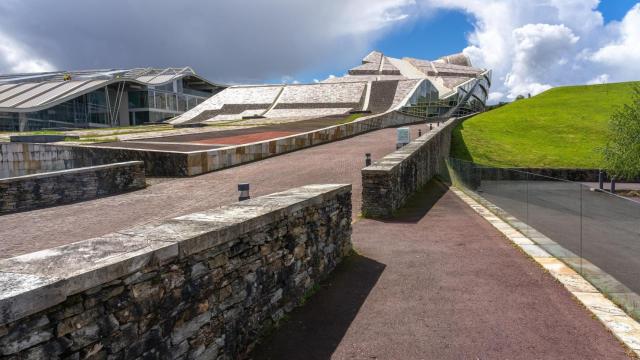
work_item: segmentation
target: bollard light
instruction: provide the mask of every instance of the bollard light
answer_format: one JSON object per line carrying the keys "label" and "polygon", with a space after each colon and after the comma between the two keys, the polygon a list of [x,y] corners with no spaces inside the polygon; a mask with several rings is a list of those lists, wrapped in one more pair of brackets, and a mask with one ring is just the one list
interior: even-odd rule
{"label": "bollard light", "polygon": [[603,190],[604,186],[604,175],[602,170],[599,170],[598,177],[599,189],[602,190]]}
{"label": "bollard light", "polygon": [[249,183],[239,183],[238,186],[238,191],[240,192],[239,197],[239,201],[242,201],[250,199],[249,189],[250,189]]}
{"label": "bollard light", "polygon": [[433,125],[431,122],[429,125],[429,129],[432,130],[433,129]]}
{"label": "bollard light", "polygon": [[616,192],[616,181],[615,177],[613,177],[611,178],[610,191],[613,194],[617,193]]}
{"label": "bollard light", "polygon": [[371,155],[370,153],[366,153],[365,156],[365,164],[366,166],[370,166],[372,162],[371,159]]}
{"label": "bollard light", "polygon": [[418,129],[418,136],[419,138],[422,134],[421,129]]}

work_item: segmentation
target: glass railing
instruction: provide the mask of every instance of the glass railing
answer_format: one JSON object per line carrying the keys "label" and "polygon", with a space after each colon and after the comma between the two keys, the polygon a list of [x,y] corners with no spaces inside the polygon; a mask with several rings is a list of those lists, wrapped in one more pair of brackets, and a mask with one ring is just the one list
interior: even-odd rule
{"label": "glass railing", "polygon": [[620,196],[596,189],[592,185],[569,181],[514,169],[496,168],[450,158],[447,162],[451,183],[466,192],[539,245],[549,253],[566,263],[622,307],[636,319],[640,318],[640,275],[640,203],[633,199]]}

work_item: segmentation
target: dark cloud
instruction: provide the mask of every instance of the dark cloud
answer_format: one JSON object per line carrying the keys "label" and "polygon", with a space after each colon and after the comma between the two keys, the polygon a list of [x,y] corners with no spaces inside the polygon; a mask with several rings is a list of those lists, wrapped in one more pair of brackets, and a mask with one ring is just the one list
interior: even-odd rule
{"label": "dark cloud", "polygon": [[39,59],[58,69],[66,69],[191,66],[199,73],[213,80],[229,82],[256,82],[325,67],[327,63],[346,67],[358,61],[381,30],[391,23],[388,19],[401,19],[397,12],[406,4],[400,0],[382,1],[371,7],[365,0],[350,1],[347,7],[343,1],[259,0],[138,0],[134,1],[118,0],[31,0],[27,1],[5,0],[0,5],[0,72],[7,72],[34,68],[30,63]]}

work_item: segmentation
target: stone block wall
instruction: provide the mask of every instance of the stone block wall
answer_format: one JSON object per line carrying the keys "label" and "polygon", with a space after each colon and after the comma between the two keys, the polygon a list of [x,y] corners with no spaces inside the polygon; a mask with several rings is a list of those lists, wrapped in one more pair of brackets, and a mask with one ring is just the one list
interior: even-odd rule
{"label": "stone block wall", "polygon": [[367,217],[390,217],[397,210],[403,206],[410,197],[436,175],[446,169],[445,160],[450,154],[451,132],[464,118],[452,118],[408,144],[399,150],[384,157],[370,166],[362,169],[362,183],[363,187],[362,194],[362,214]]}
{"label": "stone block wall", "polygon": [[313,286],[331,271],[351,250],[351,185],[311,185],[165,221],[141,226],[96,238],[0,261],[0,355],[3,359],[80,358],[115,359],[236,359],[246,353],[262,333],[293,309]]}
{"label": "stone block wall", "polygon": [[357,120],[351,123],[332,126],[312,131],[270,140],[206,151],[196,151],[188,153],[188,175],[192,176],[270,157],[318,145],[340,140],[368,132],[394,126],[404,125],[424,121],[425,119],[393,111],[386,113],[369,116]]}
{"label": "stone block wall", "polygon": [[129,161],[143,161],[145,165],[145,171],[148,176],[171,177],[190,176],[188,161],[189,157],[188,153],[182,152],[151,150],[142,150],[108,147],[101,147],[98,145],[90,146],[75,146],[71,147],[78,158],[84,163],[92,163],[93,165]]}
{"label": "stone block wall", "polygon": [[19,176],[39,172],[60,170],[93,165],[90,163],[85,163],[83,159],[80,159],[78,154],[70,147],[42,144],[20,143],[0,143],[0,178],[14,176]]}
{"label": "stone block wall", "polygon": [[144,163],[140,161],[127,162],[42,173],[0,179],[0,214],[3,214],[68,203],[140,189],[146,187],[146,182],[144,170]]}
{"label": "stone block wall", "polygon": [[[34,144],[9,144],[13,150],[5,153],[5,144],[2,144],[3,155],[0,159],[1,169],[11,169],[26,168],[32,171],[69,169],[75,167],[97,165],[128,161],[144,161],[146,176],[176,177],[193,176],[267,158],[302,149],[343,139],[379,129],[425,121],[425,119],[392,111],[361,118],[353,122],[270,140],[203,151],[186,152],[102,147],[98,144],[85,146],[50,145]],[[39,159],[34,162],[29,159]]]}

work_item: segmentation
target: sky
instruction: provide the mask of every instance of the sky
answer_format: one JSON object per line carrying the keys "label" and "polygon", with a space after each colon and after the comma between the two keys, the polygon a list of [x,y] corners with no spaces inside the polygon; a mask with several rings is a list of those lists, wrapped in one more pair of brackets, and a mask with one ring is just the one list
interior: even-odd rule
{"label": "sky", "polygon": [[373,49],[390,56],[435,59],[452,53],[465,52],[476,66],[494,70],[490,102],[513,100],[517,95],[536,94],[554,86],[640,80],[640,2],[623,0],[271,0],[133,0],[1,0],[0,5],[0,73],[107,68],[190,66],[199,74],[213,81],[224,83],[311,82],[342,75]]}

